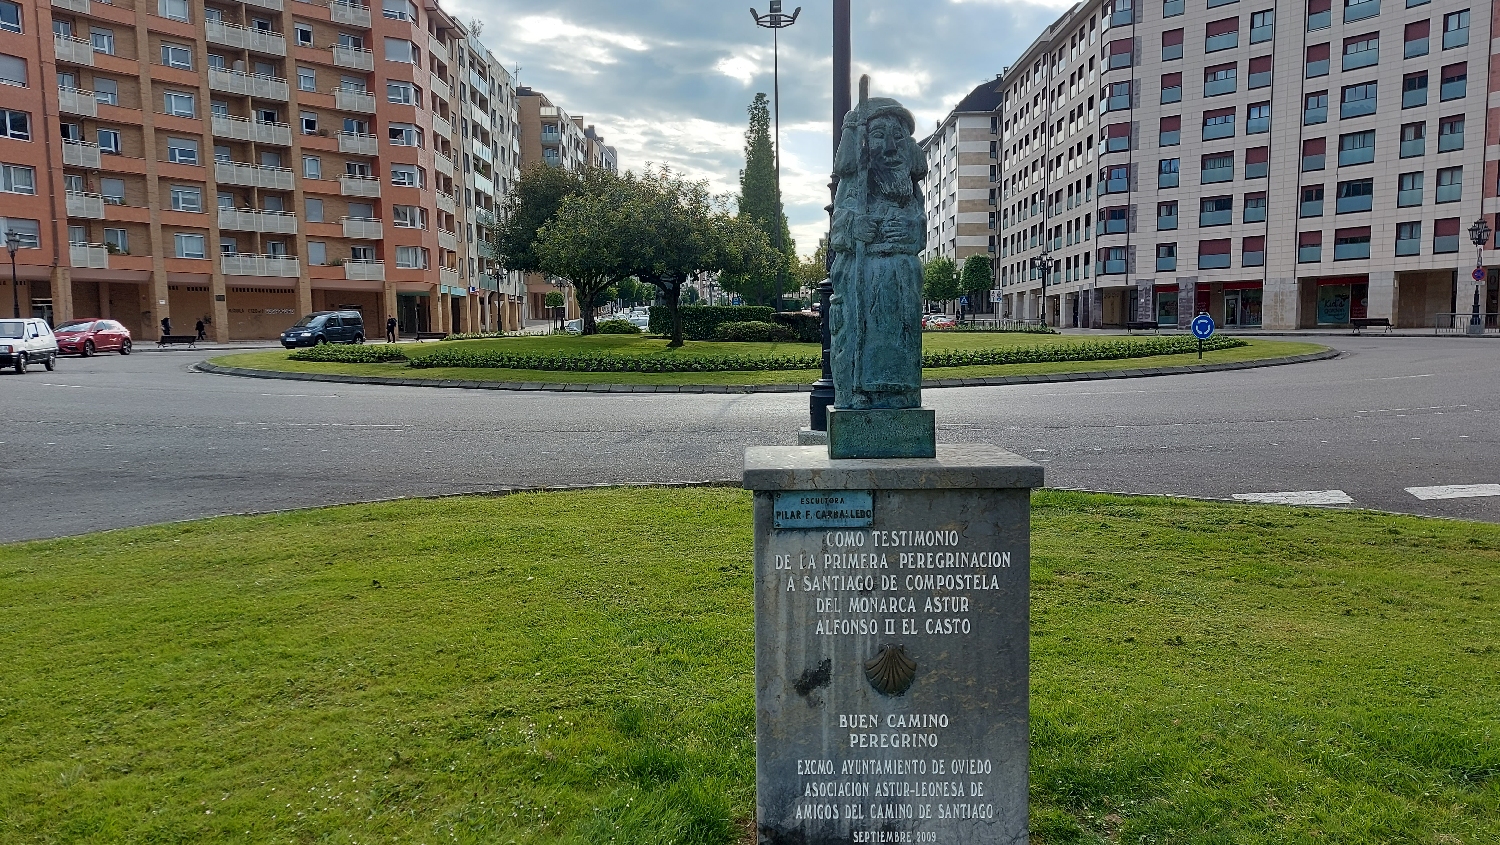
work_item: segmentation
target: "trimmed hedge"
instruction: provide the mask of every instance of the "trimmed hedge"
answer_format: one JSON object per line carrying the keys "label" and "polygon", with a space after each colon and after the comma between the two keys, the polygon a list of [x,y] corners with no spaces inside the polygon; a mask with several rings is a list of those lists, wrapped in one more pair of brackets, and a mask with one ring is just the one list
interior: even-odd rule
{"label": "trimmed hedge", "polygon": [[[731,322],[770,322],[775,309],[765,306],[687,306],[680,309],[683,326],[684,338],[690,340],[712,340],[718,324]],[[650,310],[649,332],[656,335],[670,336],[672,332],[671,310],[666,306],[652,306]]]}
{"label": "trimmed hedge", "polygon": [[[657,354],[638,356],[584,353],[539,354],[445,350],[410,360],[407,366],[418,369],[446,367],[585,372],[700,372],[810,370],[821,366],[820,355],[704,355]],[[1199,347],[1192,336],[1164,336],[1004,349],[939,351],[923,354],[923,368],[945,368],[969,366],[1107,360],[1191,353]],[[1246,346],[1245,340],[1219,335],[1203,344],[1204,350],[1221,350]]]}
{"label": "trimmed hedge", "polygon": [[797,339],[794,331],[786,326],[773,323],[772,322],[740,322],[722,323],[715,329],[715,339],[720,341],[739,342],[791,342]]}
{"label": "trimmed hedge", "polygon": [[813,343],[821,343],[821,320],[819,316],[801,312],[781,312],[773,314],[773,322],[791,329],[798,342]]}
{"label": "trimmed hedge", "polygon": [[406,354],[398,347],[390,344],[376,345],[342,345],[324,344],[298,350],[288,356],[289,360],[330,363],[354,363],[358,364],[399,362],[408,360]]}
{"label": "trimmed hedge", "polygon": [[613,319],[600,322],[596,325],[597,332],[601,334],[622,335],[633,335],[641,333],[641,329],[628,321],[621,319]]}

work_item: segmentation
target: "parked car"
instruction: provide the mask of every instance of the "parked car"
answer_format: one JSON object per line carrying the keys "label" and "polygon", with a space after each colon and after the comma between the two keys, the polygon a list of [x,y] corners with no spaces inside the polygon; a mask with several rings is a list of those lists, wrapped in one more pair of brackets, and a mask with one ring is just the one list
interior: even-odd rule
{"label": "parked car", "polygon": [[956,325],[955,318],[951,315],[936,313],[925,315],[923,322],[924,328],[950,328]]}
{"label": "parked car", "polygon": [[648,329],[650,324],[650,314],[633,311],[623,317],[634,326],[641,329]]}
{"label": "parked car", "polygon": [[0,367],[13,367],[16,373],[25,373],[29,364],[42,363],[49,372],[55,368],[58,351],[58,341],[45,320],[28,318],[0,320]]}
{"label": "parked car", "polygon": [[365,340],[362,314],[354,311],[337,311],[333,312],[317,312],[306,316],[281,334],[281,344],[289,349],[305,346],[314,346],[327,343],[362,344]]}
{"label": "parked car", "polygon": [[72,320],[57,327],[55,333],[60,354],[76,354],[87,358],[98,352],[117,351],[122,355],[129,355],[132,350],[132,336],[128,329],[116,321],[97,319]]}
{"label": "parked car", "polygon": [[580,334],[582,330],[583,319],[575,319],[564,322],[563,329],[566,333],[573,334]]}

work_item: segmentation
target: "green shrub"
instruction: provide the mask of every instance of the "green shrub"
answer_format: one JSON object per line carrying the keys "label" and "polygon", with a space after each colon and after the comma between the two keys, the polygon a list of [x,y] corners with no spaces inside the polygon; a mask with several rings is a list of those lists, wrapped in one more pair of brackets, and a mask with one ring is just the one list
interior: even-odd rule
{"label": "green shrub", "polygon": [[[684,338],[690,340],[712,340],[718,324],[729,322],[770,322],[775,309],[765,306],[688,306],[680,309],[683,326]],[[671,310],[666,306],[651,306],[649,332],[658,335],[670,335],[672,331]]]}
{"label": "green shrub", "polygon": [[641,329],[628,321],[621,319],[613,319],[600,322],[596,326],[598,334],[628,335],[641,334]]}
{"label": "green shrub", "polygon": [[821,343],[821,320],[819,316],[801,312],[781,312],[773,315],[773,322],[778,325],[787,327],[793,332],[797,341],[807,343]]}
{"label": "green shrub", "polygon": [[407,360],[407,356],[399,347],[392,345],[340,345],[325,344],[299,350],[288,355],[290,360],[310,362],[337,363],[353,363],[357,364],[399,362]]}
{"label": "green shrub", "polygon": [[742,322],[721,323],[715,330],[715,339],[720,341],[741,342],[791,342],[797,339],[793,330],[785,326],[767,322],[748,321]]}
{"label": "green shrub", "polygon": [[453,333],[446,336],[443,340],[452,341],[490,339],[496,339],[508,336],[501,332],[469,332],[467,333]]}

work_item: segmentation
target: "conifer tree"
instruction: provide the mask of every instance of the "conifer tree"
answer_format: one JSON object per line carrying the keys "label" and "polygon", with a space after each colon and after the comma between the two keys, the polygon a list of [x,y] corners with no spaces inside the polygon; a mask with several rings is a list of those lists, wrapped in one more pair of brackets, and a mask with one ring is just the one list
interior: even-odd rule
{"label": "conifer tree", "polygon": [[740,175],[739,213],[753,221],[766,235],[768,241],[775,245],[778,221],[781,231],[782,252],[786,255],[788,266],[795,263],[795,245],[791,238],[783,203],[778,195],[775,174],[775,155],[770,136],[769,100],[764,93],[757,93],[748,110],[749,124],[745,137],[745,166]]}

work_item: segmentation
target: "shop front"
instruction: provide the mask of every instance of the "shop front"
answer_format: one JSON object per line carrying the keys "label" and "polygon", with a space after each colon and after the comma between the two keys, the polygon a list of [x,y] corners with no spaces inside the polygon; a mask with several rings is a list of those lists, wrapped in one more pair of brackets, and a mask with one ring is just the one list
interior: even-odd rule
{"label": "shop front", "polygon": [[1304,283],[1304,298],[1310,294],[1313,300],[1310,304],[1315,326],[1341,327],[1349,325],[1353,319],[1364,319],[1368,314],[1369,290],[1368,276],[1327,277],[1310,280]]}
{"label": "shop front", "polygon": [[1195,290],[1195,314],[1206,313],[1213,317],[1217,325],[1224,328],[1257,328],[1262,325],[1263,313],[1263,281],[1244,281],[1207,284],[1199,283]]}
{"label": "shop front", "polygon": [[1168,285],[1156,285],[1154,289],[1154,303],[1156,324],[1160,327],[1175,327],[1179,325],[1179,287],[1175,284]]}

